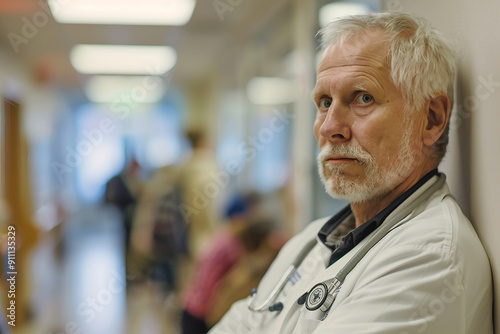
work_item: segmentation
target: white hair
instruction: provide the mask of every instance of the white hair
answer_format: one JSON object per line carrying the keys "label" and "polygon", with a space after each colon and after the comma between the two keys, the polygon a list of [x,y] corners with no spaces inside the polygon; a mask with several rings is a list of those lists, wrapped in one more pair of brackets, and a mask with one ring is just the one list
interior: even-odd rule
{"label": "white hair", "polygon": [[[380,29],[387,37],[389,45],[387,60],[390,66],[392,80],[403,96],[406,102],[406,110],[416,110],[421,108],[427,99],[436,97],[439,93],[445,93],[450,100],[452,107],[454,100],[454,87],[456,72],[456,53],[451,45],[440,32],[436,30],[425,20],[414,15],[396,12],[388,13],[374,13],[350,16],[335,20],[319,31],[321,39],[321,46],[324,50],[333,44],[341,44],[352,37],[373,29]],[[435,157],[440,161],[445,154],[448,141],[448,126],[434,146]]]}

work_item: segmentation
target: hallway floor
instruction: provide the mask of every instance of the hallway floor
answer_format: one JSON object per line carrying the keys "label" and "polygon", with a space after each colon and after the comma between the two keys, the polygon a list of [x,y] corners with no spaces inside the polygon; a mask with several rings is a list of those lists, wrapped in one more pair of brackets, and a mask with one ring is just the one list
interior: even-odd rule
{"label": "hallway floor", "polygon": [[53,236],[42,241],[33,256],[32,267],[33,276],[32,287],[32,309],[34,317],[30,324],[16,329],[14,333],[27,334],[179,334],[180,304],[175,296],[166,294],[158,284],[147,281],[126,287],[123,241],[123,230],[116,212],[107,208],[98,207],[81,211],[67,223],[62,234],[62,250]]}

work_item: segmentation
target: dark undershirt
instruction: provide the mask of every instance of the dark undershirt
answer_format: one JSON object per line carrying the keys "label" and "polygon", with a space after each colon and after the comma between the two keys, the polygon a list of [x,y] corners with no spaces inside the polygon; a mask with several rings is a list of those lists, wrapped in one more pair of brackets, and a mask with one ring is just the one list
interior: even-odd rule
{"label": "dark undershirt", "polygon": [[431,178],[434,176],[439,174],[436,168],[426,175],[408,190],[396,199],[389,205],[372,218],[358,227],[353,229],[349,232],[337,243],[332,243],[330,235],[352,214],[352,211],[350,205],[347,206],[326,222],[318,233],[319,240],[332,250],[332,254],[328,266],[330,266],[351,250],[365,238],[379,227],[390,214],[404,201]]}

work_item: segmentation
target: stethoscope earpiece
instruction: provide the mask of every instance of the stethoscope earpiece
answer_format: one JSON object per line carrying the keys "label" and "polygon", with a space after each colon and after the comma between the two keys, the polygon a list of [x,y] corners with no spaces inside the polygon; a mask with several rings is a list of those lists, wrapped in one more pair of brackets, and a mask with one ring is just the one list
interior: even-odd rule
{"label": "stethoscope earpiece", "polygon": [[269,309],[270,312],[274,312],[276,311],[278,312],[282,310],[284,306],[283,303],[279,302],[277,303],[276,303],[270,306]]}
{"label": "stethoscope earpiece", "polygon": [[298,305],[303,305],[306,301],[309,293],[307,292],[305,293],[300,297],[299,298],[297,301]]}

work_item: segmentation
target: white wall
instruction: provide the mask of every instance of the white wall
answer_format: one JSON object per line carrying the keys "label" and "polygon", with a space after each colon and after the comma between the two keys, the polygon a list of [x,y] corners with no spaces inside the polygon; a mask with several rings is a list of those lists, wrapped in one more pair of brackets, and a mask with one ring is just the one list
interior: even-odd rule
{"label": "white wall", "polygon": [[492,0],[469,1],[463,0],[385,0],[382,8],[394,9],[417,14],[430,20],[434,26],[454,41],[459,51],[459,72],[457,90],[457,98],[448,155],[441,169],[445,170],[448,175],[451,188],[467,214],[471,219],[488,253],[492,267],[496,293],[495,332],[500,333],[500,275],[500,225],[499,221],[500,213],[499,193],[500,187],[500,112],[500,56],[500,21],[496,18],[500,12],[500,2]]}

